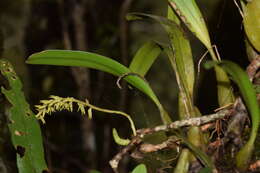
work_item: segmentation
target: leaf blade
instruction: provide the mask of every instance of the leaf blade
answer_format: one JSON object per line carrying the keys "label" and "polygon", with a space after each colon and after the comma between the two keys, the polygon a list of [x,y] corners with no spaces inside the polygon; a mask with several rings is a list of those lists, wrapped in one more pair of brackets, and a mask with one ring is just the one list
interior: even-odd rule
{"label": "leaf blade", "polygon": [[164,123],[169,123],[171,119],[168,114],[164,113],[163,115],[164,110],[160,102],[155,94],[147,82],[143,79],[138,76],[134,75],[129,75],[132,71],[123,65],[114,60],[104,56],[89,52],[78,51],[64,50],[47,50],[31,55],[26,62],[29,64],[53,65],[72,66],[78,66],[90,68],[106,72],[120,77],[126,75],[123,79],[147,95],[157,106],[161,114],[161,118]]}
{"label": "leaf blade", "polygon": [[144,164],[140,164],[136,166],[132,172],[133,173],[147,173],[147,170],[145,165]]}
{"label": "leaf blade", "polygon": [[155,43],[151,41],[150,41],[146,43],[137,51],[129,66],[129,69],[135,73],[137,73],[142,76],[144,77],[148,71],[151,67],[154,62],[161,52],[161,48]]}
{"label": "leaf blade", "polygon": [[0,59],[0,69],[3,76],[8,80],[10,87],[9,91],[3,87],[0,89],[12,106],[9,110],[9,118],[11,122],[8,126],[11,133],[11,139],[13,144],[17,151],[17,166],[20,173],[37,173],[47,171],[47,167],[46,163],[44,159],[44,154],[41,134],[40,127],[35,116],[30,109],[28,104],[22,91],[22,83],[16,74],[11,64],[6,60]]}

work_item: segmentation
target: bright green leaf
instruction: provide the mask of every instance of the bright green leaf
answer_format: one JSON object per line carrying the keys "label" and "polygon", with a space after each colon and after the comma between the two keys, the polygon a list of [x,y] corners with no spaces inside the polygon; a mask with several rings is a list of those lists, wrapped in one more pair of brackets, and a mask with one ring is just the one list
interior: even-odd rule
{"label": "bright green leaf", "polygon": [[155,43],[151,41],[146,43],[137,51],[137,52],[132,60],[130,64],[129,69],[135,73],[137,73],[142,76],[145,76],[148,71],[154,62],[161,52],[161,48]]}
{"label": "bright green leaf", "polygon": [[49,65],[72,66],[78,66],[90,68],[102,71],[118,76],[122,76],[127,75],[123,78],[129,83],[138,89],[143,92],[149,97],[150,97],[157,106],[161,114],[162,121],[165,123],[171,122],[169,115],[165,112],[163,108],[158,99],[149,85],[145,80],[140,77],[136,75],[132,75],[132,71],[123,65],[112,59],[104,56],[93,53],[80,51],[58,50],[47,50],[31,55],[27,61],[28,64],[42,64]]}
{"label": "bright green leaf", "polygon": [[43,148],[41,132],[40,127],[35,116],[30,109],[29,105],[26,100],[23,92],[22,91],[22,83],[19,78],[16,74],[12,66],[8,61],[4,60],[0,60],[0,69],[3,76],[7,79],[9,83],[10,89],[8,90],[3,87],[0,89],[12,106],[8,111],[8,117],[10,122],[8,125],[11,134],[11,138],[13,145],[17,152],[17,166],[20,173],[41,173],[48,170],[46,163],[44,159],[44,152]]}
{"label": "bright green leaf", "polygon": [[147,170],[145,165],[143,164],[139,164],[139,165],[135,167],[135,169],[131,172],[134,173],[147,173]]}

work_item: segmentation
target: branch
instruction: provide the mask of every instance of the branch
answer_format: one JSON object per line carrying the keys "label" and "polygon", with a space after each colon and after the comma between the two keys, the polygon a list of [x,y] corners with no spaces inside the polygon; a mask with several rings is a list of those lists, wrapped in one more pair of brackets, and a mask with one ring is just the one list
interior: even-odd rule
{"label": "branch", "polygon": [[[167,131],[180,128],[183,127],[194,126],[198,126],[212,122],[221,119],[230,114],[230,110],[225,109],[213,114],[206,115],[199,117],[187,119],[186,120],[176,121],[167,125],[162,125],[151,128],[146,128],[137,130],[137,136],[134,136],[129,144],[125,147],[117,154],[113,157],[113,159],[109,162],[115,173],[116,172],[117,173],[118,166],[120,161],[123,157],[125,155],[141,144],[143,139],[145,135],[152,134],[161,131]],[[156,145],[152,147],[154,148],[149,151],[153,151],[155,146],[158,150],[158,147],[164,148],[167,147],[168,142],[167,141],[160,145]],[[151,147],[151,145],[148,146]]]}

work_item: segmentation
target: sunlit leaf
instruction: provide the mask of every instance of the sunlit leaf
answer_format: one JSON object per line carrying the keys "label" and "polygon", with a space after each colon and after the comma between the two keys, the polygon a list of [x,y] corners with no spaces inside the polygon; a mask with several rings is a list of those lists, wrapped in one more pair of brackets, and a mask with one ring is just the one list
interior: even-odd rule
{"label": "sunlit leaf", "polygon": [[143,164],[139,164],[139,165],[135,167],[135,169],[131,172],[134,173],[147,173],[147,170],[145,165]]}
{"label": "sunlit leaf", "polygon": [[40,127],[35,116],[30,109],[29,105],[26,100],[23,92],[22,91],[23,86],[21,81],[15,72],[11,64],[8,61],[0,59],[0,69],[3,76],[8,80],[10,88],[8,90],[3,87],[0,89],[10,103],[12,105],[8,111],[8,118],[10,122],[8,125],[11,134],[11,138],[13,145],[16,150],[17,162],[17,166],[20,173],[41,173],[47,171],[47,166],[44,157],[44,152],[43,148],[41,132]]}

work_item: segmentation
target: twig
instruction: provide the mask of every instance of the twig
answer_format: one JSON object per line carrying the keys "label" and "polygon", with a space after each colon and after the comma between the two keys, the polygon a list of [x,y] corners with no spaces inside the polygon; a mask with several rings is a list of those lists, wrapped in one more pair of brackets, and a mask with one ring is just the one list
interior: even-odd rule
{"label": "twig", "polygon": [[177,139],[172,137],[168,139],[162,143],[158,144],[149,144],[145,143],[140,145],[139,150],[140,152],[145,153],[149,153],[154,152],[167,148],[176,148],[179,144],[180,139]]}
{"label": "twig", "polygon": [[244,18],[244,15],[242,10],[238,4],[236,0],[233,0],[234,3],[238,9],[239,12],[242,18]]}
{"label": "twig", "polygon": [[[141,129],[137,130],[137,136],[134,136],[129,144],[113,157],[113,159],[109,162],[115,173],[119,172],[117,170],[120,161],[123,157],[125,155],[141,144],[142,140],[144,137],[146,135],[154,133],[161,131],[168,131],[173,129],[177,129],[182,127],[193,126],[198,126],[212,122],[223,118],[230,113],[230,110],[222,110],[218,112],[213,114],[212,114],[199,117],[187,119],[187,120],[176,121],[167,125],[162,125],[151,128],[149,128]],[[168,140],[168,144],[167,141],[165,142],[154,147],[154,145],[150,151],[153,151],[156,147],[158,150],[158,147],[164,148],[170,145]],[[146,152],[149,150],[145,150]]]}
{"label": "twig", "polygon": [[212,122],[225,117],[229,112],[229,110],[223,110],[216,113],[199,117],[187,119],[186,120],[176,121],[167,125],[163,125],[157,126],[153,128],[149,128],[141,129],[137,130],[137,135],[140,135],[141,138],[143,138],[145,134],[146,135],[161,131],[167,131],[180,128],[182,127],[191,126],[198,126]]}
{"label": "twig", "polygon": [[111,166],[115,173],[118,173],[117,169],[120,161],[123,157],[125,155],[132,150],[143,141],[141,139],[139,136],[135,136],[129,144],[125,147],[117,154],[115,155],[111,161],[109,161],[110,166]]}

